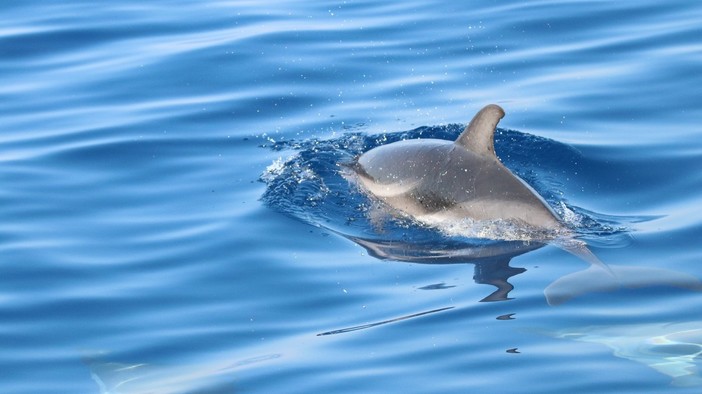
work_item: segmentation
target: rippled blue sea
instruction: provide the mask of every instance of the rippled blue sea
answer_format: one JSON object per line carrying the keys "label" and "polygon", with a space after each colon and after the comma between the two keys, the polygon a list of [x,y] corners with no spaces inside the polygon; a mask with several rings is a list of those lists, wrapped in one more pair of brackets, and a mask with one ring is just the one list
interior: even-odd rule
{"label": "rippled blue sea", "polygon": [[[339,174],[342,163],[372,147],[404,138],[454,138],[480,107],[495,102],[506,110],[494,143],[502,161],[539,191],[607,264],[670,270],[694,281],[702,278],[702,5],[693,1],[391,1],[34,1],[0,3],[0,186],[0,392],[5,393],[615,393],[699,393],[702,386],[702,292],[668,286],[651,278],[639,288],[583,294],[556,307],[547,304],[543,290],[557,279],[588,267],[581,260],[552,245],[495,259],[423,258],[466,248],[464,244],[406,220],[392,222],[384,232],[370,224],[365,198]],[[470,245],[480,251],[503,244]]]}

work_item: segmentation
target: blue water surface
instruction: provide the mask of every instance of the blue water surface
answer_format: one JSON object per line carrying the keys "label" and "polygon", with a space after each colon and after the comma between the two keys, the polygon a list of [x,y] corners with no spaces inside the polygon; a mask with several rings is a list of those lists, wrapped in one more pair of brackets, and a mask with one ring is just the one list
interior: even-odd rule
{"label": "blue water surface", "polygon": [[433,393],[437,392],[570,393],[698,393],[702,387],[702,292],[652,282],[637,288],[584,294],[558,306],[549,306],[542,292],[554,281],[588,266],[558,247],[450,237],[405,218],[387,218],[384,230],[373,226],[369,200],[343,177],[343,165],[371,147],[406,138],[454,138],[480,107],[495,102],[507,110],[494,143],[502,161],[535,188],[602,260],[611,265],[671,270],[696,280],[702,277],[702,3],[690,1],[561,1],[387,2],[365,1],[227,1],[2,2],[0,9],[0,321],[0,393]]}

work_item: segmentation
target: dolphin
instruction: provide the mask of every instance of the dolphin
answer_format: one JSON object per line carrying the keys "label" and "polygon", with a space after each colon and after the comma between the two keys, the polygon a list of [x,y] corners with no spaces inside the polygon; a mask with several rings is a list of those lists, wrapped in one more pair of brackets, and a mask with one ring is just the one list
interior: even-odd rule
{"label": "dolphin", "polygon": [[[414,218],[420,222],[434,225],[449,221],[467,218],[477,221],[505,221],[529,229],[532,240],[572,239],[572,234],[553,210],[535,190],[501,163],[495,153],[493,140],[496,126],[506,113],[499,105],[489,104],[479,111],[456,140],[424,139],[405,140],[377,147],[361,155],[351,167],[357,176],[358,184],[371,195],[397,211]],[[562,247],[593,263],[601,265],[591,253],[577,243],[563,242]]]}
{"label": "dolphin", "polygon": [[[349,167],[355,176],[350,178],[372,197],[390,208],[425,224],[436,227],[444,224],[467,219],[482,222],[505,222],[523,229],[529,236],[528,240],[556,245],[591,264],[591,268],[562,278],[547,288],[546,295],[549,304],[554,305],[584,293],[615,290],[621,287],[634,288],[644,285],[668,285],[701,291],[702,285],[695,277],[660,269],[611,266],[606,265],[590,251],[585,243],[577,238],[539,194],[530,186],[501,163],[494,150],[494,133],[497,125],[506,113],[497,104],[490,104],[481,109],[455,141],[432,139],[403,140],[374,148],[357,157]],[[494,238],[509,240],[498,235]]]}

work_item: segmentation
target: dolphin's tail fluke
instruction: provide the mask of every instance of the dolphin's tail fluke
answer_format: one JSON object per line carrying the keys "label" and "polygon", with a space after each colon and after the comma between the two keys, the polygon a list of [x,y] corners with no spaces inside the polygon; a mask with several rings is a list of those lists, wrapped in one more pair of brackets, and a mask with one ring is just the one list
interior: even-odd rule
{"label": "dolphin's tail fluke", "polygon": [[603,262],[588,248],[586,243],[577,239],[568,237],[566,238],[556,239],[553,244],[583,260],[584,261],[589,263],[593,266],[599,267],[614,276],[614,274],[610,268]]}

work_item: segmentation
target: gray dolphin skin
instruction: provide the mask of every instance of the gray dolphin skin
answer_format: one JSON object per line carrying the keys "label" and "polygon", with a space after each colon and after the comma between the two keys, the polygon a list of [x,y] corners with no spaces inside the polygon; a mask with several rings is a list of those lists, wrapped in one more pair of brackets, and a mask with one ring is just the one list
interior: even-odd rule
{"label": "gray dolphin skin", "polygon": [[509,220],[519,222],[535,229],[552,231],[565,230],[559,219],[549,206],[529,185],[512,173],[500,162],[495,153],[493,143],[495,127],[505,113],[500,106],[491,103],[478,112],[456,141],[433,139],[405,140],[377,147],[360,156],[354,167],[361,185],[371,194],[392,207],[421,221],[441,221],[446,219],[469,218],[476,220]]}
{"label": "gray dolphin skin", "polygon": [[439,225],[446,221],[468,219],[479,221],[505,220],[527,230],[531,241],[551,243],[575,255],[592,265],[588,269],[564,276],[546,288],[545,293],[548,303],[554,305],[586,293],[647,286],[667,285],[702,292],[702,283],[693,276],[658,268],[605,265],[590,251],[585,243],[577,239],[548,205],[531,187],[505,167],[496,156],[493,143],[495,128],[506,112],[498,105],[489,104],[479,111],[456,140],[424,139],[406,140],[376,147],[361,155],[351,166],[358,184],[373,197],[393,209],[428,225]]}

